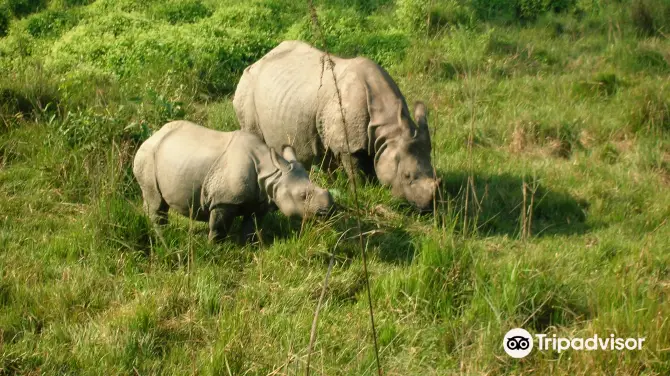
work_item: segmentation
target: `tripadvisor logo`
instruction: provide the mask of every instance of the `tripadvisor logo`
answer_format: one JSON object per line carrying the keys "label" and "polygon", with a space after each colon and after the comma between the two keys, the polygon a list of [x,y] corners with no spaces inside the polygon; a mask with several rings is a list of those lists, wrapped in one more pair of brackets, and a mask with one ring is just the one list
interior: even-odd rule
{"label": "tripadvisor logo", "polygon": [[606,351],[641,350],[646,337],[638,338],[619,338],[612,334],[608,337],[600,337],[596,334],[588,338],[571,338],[557,337],[555,334],[549,337],[545,334],[535,334],[535,340],[528,331],[520,328],[516,328],[507,332],[503,340],[503,348],[508,355],[515,358],[523,358],[528,356],[536,343],[539,351],[553,350],[559,353],[566,350],[588,351],[601,350]]}
{"label": "tripadvisor logo", "polygon": [[523,358],[529,354],[533,347],[533,340],[529,332],[520,328],[516,328],[507,332],[503,341],[503,346],[506,353],[514,358]]}

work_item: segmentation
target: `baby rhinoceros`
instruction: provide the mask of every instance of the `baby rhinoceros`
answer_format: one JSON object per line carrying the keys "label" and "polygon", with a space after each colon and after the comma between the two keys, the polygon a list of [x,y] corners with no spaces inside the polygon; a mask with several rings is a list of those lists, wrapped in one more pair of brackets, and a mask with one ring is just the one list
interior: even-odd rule
{"label": "baby rhinoceros", "polygon": [[259,221],[266,212],[277,208],[288,217],[327,216],[333,211],[334,203],[330,192],[313,184],[304,168],[296,159],[294,150],[289,146],[284,146],[282,151],[283,157],[263,143],[257,136],[243,131],[221,132],[206,128],[187,121],[174,121],[165,125],[141,145],[134,159],[133,171],[142,191],[145,209],[155,224],[166,224],[168,208],[172,208],[183,215],[199,221],[209,221],[209,241],[220,241],[225,237],[235,216],[243,216],[242,235],[248,240],[254,233],[254,217]]}

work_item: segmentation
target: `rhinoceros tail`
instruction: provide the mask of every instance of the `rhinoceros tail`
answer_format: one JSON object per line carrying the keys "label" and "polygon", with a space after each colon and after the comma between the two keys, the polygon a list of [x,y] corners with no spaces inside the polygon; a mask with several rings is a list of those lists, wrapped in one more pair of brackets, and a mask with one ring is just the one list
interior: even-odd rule
{"label": "rhinoceros tail", "polygon": [[156,160],[155,155],[162,141],[171,133],[183,124],[179,120],[165,125],[145,141],[138,150],[133,161],[133,173],[140,186],[146,201],[152,197],[162,197],[157,180],[156,171]]}

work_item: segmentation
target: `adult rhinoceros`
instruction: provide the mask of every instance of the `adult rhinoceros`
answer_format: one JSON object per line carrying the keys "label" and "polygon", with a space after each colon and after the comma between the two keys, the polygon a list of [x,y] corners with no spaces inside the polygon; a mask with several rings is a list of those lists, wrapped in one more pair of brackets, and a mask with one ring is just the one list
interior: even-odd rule
{"label": "adult rhinoceros", "polygon": [[[358,170],[369,175],[374,173],[382,184],[391,186],[393,195],[404,198],[421,210],[430,210],[437,185],[431,163],[431,145],[424,104],[416,103],[414,116],[417,123],[411,119],[407,104],[397,85],[385,70],[371,60],[360,57],[346,59],[332,56],[334,67],[328,63],[323,52],[303,42],[286,40],[245,70],[236,90],[233,104],[242,129],[257,134],[271,147],[278,148],[285,144],[293,145],[299,161],[306,166],[322,162],[324,157],[333,157],[341,163],[352,179]],[[341,94],[341,110],[333,75]],[[343,112],[346,122],[346,138],[342,120]]]}

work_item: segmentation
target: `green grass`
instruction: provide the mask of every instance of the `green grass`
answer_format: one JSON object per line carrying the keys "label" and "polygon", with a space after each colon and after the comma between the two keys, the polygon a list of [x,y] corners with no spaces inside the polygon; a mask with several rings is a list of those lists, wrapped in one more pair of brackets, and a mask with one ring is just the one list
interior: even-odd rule
{"label": "green grass", "polygon": [[[419,216],[378,186],[366,185],[359,191],[382,368],[388,375],[502,374],[588,374],[667,375],[670,371],[670,304],[670,225],[670,40],[670,7],[663,1],[519,1],[316,0],[327,46],[337,54],[367,56],[386,66],[409,101],[424,100],[430,109],[436,167],[443,180],[443,199],[435,215]],[[136,147],[166,121],[185,118],[220,130],[238,129],[230,98],[242,70],[284,39],[299,38],[318,45],[305,4],[274,0],[226,1],[0,0],[0,341],[0,374],[188,374],[255,375],[304,373],[313,314],[333,250],[336,260],[319,321],[312,363],[313,374],[375,375],[363,265],[357,241],[352,197],[343,173],[330,176],[315,170],[313,178],[335,190],[343,211],[328,222],[295,222],[275,213],[265,219],[260,244],[240,245],[234,237],[219,245],[208,245],[206,225],[172,215],[160,239],[142,213],[139,189],[130,169]],[[572,337],[607,336],[646,337],[643,352],[535,352],[521,361],[506,356],[501,343],[505,331],[520,326],[534,333]],[[523,236],[522,211],[532,214],[529,236]]]}

